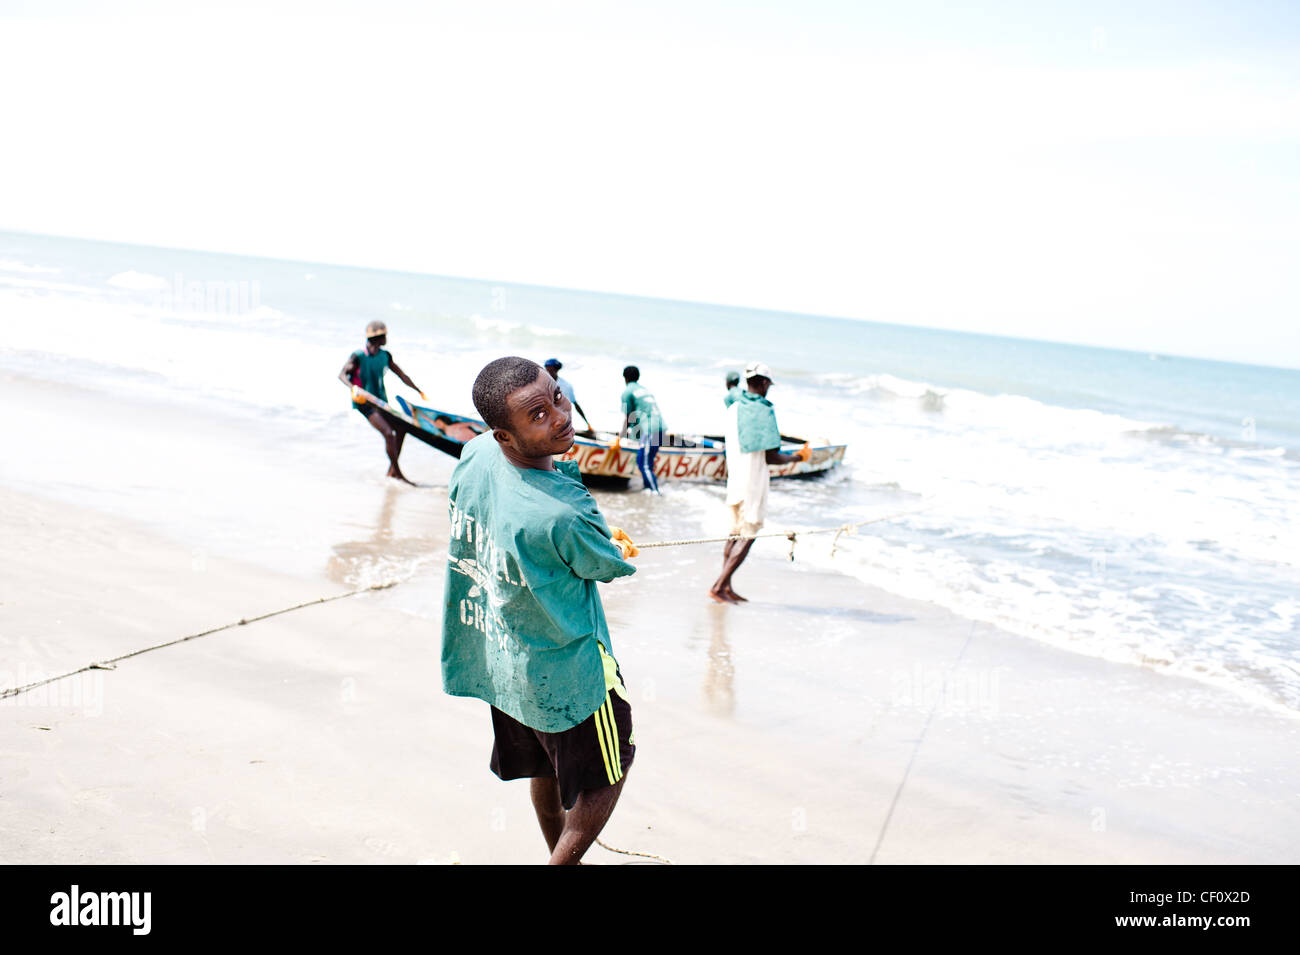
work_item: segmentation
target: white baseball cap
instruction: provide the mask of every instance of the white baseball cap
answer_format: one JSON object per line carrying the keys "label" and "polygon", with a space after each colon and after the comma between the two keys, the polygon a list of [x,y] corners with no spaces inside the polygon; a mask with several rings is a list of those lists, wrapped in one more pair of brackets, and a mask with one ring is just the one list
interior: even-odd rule
{"label": "white baseball cap", "polygon": [[743,377],[747,380],[754,377],[763,377],[772,380],[772,376],[770,368],[764,363],[755,361],[748,364],[745,368]]}

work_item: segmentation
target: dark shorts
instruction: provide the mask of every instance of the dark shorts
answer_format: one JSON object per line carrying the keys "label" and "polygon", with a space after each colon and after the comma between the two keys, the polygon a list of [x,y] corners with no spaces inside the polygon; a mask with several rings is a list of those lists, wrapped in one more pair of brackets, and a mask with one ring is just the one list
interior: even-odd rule
{"label": "dark shorts", "polygon": [[352,406],[354,410],[360,413],[365,417],[369,419],[372,414],[377,413],[378,409],[372,405],[368,404],[358,404],[354,403]]}
{"label": "dark shorts", "polygon": [[547,733],[527,727],[492,706],[491,713],[495,737],[489,768],[502,780],[537,777],[558,779],[562,805],[567,810],[572,808],[583,791],[604,788],[620,781],[632,763],[635,751],[630,706],[616,691],[607,691],[605,703],[581,724],[563,732]]}

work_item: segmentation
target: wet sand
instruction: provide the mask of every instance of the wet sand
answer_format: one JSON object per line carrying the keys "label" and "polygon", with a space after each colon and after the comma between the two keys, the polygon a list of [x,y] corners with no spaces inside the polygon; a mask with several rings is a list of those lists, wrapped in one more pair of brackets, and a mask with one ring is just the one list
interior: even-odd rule
{"label": "wet sand", "polygon": [[[170,646],[0,701],[0,861],[15,863],[540,863],[546,857],[523,783],[500,783],[486,768],[492,740],[485,704],[443,695],[438,665],[448,459],[415,445],[402,461],[421,489],[384,481],[378,439],[341,414],[336,435],[293,438],[293,423],[252,421],[0,375],[0,395],[25,409],[6,423],[0,485],[0,686],[8,687],[249,617],[394,578],[403,583]],[[615,647],[633,699],[639,753],[604,842],[683,863],[1293,863],[1300,859],[1296,753],[1300,723],[1199,683],[1034,643],[785,557],[783,541],[760,541],[735,582],[752,603],[724,608],[704,596],[721,560],[718,544],[645,551],[638,574],[603,588]],[[644,495],[599,493],[602,509],[642,540],[671,536]],[[65,428],[91,400],[97,425],[76,443]],[[653,861],[593,849],[589,862]]]}
{"label": "wet sand", "polygon": [[[605,842],[681,862],[1295,862],[1295,722],[1259,712],[1207,687],[1049,649],[863,587],[856,581],[756,554],[737,577],[754,597],[748,607],[713,606],[696,583],[707,562],[647,551],[640,575],[607,587],[607,608],[636,714],[638,756]],[[499,783],[486,768],[491,734],[483,704],[441,694],[436,624],[403,608],[402,590],[428,584],[413,580],[388,591],[366,593],[168,647],[19,696],[1,705],[0,861],[17,863],[392,862],[531,863],[545,859],[523,783]],[[219,557],[196,563],[188,548],[121,519],[5,491],[1,532],[12,545],[1,554],[6,686],[346,589],[326,579],[310,580]],[[590,861],[614,863],[631,859],[596,849]],[[794,589],[798,604],[764,599]]]}

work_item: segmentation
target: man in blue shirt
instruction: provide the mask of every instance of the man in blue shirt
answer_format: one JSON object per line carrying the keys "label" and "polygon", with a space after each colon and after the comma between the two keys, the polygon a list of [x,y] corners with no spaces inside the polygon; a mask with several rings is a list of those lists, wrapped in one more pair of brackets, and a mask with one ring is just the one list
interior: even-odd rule
{"label": "man in blue shirt", "polygon": [[572,384],[558,374],[564,365],[556,358],[550,358],[545,363],[543,367],[555,380],[564,394],[587,425],[587,432],[593,431],[592,427],[580,404],[576,399],[576,395]]}
{"label": "man in blue shirt", "polygon": [[451,524],[444,606],[442,664],[444,690],[453,695],[477,697],[490,704],[495,740],[490,766],[501,779],[530,778],[533,804],[554,864],[576,864],[600,832],[615,806],[635,751],[630,709],[596,584],[636,572],[627,559],[637,552],[622,530],[608,528],[574,463],[553,460],[573,446],[571,404],[548,372],[529,360],[510,356],[492,362],[481,371],[473,386],[473,404],[492,431],[468,442],[448,486]]}

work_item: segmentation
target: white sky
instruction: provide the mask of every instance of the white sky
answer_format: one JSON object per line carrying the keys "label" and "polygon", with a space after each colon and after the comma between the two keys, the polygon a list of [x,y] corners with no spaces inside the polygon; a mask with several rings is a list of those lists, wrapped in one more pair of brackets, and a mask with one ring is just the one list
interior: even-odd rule
{"label": "white sky", "polygon": [[760,307],[1300,367],[1300,4],[1088,3],[1063,13],[1060,5],[1006,2],[953,11],[940,4],[800,3],[375,3],[137,4],[0,3],[0,228]]}

